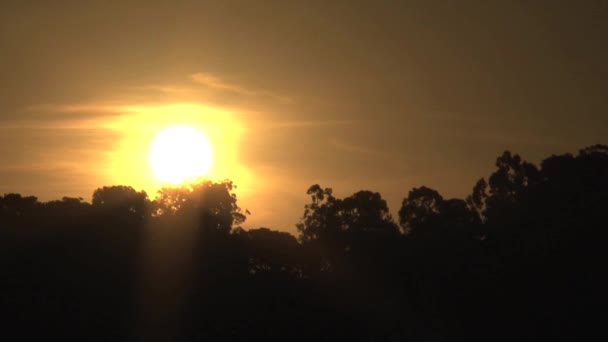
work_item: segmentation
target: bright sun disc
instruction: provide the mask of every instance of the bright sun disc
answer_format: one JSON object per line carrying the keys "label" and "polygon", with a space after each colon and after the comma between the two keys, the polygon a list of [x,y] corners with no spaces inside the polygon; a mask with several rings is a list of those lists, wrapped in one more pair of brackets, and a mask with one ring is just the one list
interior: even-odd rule
{"label": "bright sun disc", "polygon": [[167,128],[158,133],[150,148],[149,156],[150,164],[156,176],[162,181],[174,184],[178,184],[190,179],[205,175],[211,166],[212,158],[211,147],[205,135],[200,131],[190,126],[182,125],[175,125]]}

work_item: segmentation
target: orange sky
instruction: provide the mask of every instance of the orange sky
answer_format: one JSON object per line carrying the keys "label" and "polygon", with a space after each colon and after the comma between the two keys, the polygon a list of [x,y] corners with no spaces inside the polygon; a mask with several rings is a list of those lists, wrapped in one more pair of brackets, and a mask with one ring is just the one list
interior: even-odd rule
{"label": "orange sky", "polygon": [[94,189],[103,185],[128,184],[152,194],[158,186],[147,163],[147,150],[155,134],[167,125],[188,123],[208,133],[216,158],[209,177],[216,179],[230,178],[236,182],[240,205],[252,212],[246,227],[264,226],[292,231],[307,201],[306,190],[313,183],[333,187],[341,197],[362,189],[380,191],[395,212],[411,187],[425,185],[435,188],[446,196],[465,196],[478,178],[491,172],[495,158],[507,148],[535,162],[553,153],[573,152],[588,144],[607,143],[608,129],[606,19],[608,11],[605,0],[559,6],[556,2],[512,3],[458,2],[457,6],[428,1],[397,2],[344,2],[226,1],[201,4],[99,2],[95,4],[3,2],[0,8],[0,193],[35,194],[43,200],[79,195],[89,200]]}

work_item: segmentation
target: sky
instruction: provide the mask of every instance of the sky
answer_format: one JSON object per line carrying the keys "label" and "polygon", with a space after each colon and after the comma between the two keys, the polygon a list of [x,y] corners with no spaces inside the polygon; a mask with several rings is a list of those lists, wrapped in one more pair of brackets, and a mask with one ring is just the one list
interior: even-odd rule
{"label": "sky", "polygon": [[49,200],[71,195],[90,201],[93,191],[100,186],[126,184],[153,195],[161,185],[153,176],[147,158],[148,149],[158,131],[172,124],[189,124],[207,133],[215,155],[209,178],[234,180],[240,207],[251,211],[245,227],[266,227],[293,232],[308,200],[306,190],[314,183],[333,188],[337,196],[347,196],[361,189],[379,191],[395,214],[410,189],[424,185],[437,189],[444,197],[465,197],[479,178],[491,174],[497,156],[508,149],[535,163],[552,154],[573,153],[588,145],[608,142],[608,1],[290,1],[264,1],[135,2],[123,1],[1,1],[0,15],[0,194],[14,192]]}

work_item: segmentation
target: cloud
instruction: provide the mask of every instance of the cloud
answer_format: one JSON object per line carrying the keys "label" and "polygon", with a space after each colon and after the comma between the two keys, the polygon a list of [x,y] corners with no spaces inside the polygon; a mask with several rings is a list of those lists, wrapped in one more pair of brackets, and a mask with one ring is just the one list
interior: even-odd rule
{"label": "cloud", "polygon": [[213,89],[230,92],[249,97],[269,97],[284,103],[292,103],[293,99],[289,97],[278,95],[269,91],[263,90],[255,90],[232,83],[226,81],[214,74],[206,72],[198,72],[190,75],[190,79],[195,83]]}
{"label": "cloud", "polygon": [[90,103],[88,104],[41,104],[33,105],[26,107],[26,110],[30,112],[62,113],[81,113],[85,112],[104,113],[118,113],[123,112],[125,107],[120,105],[99,104],[95,103]]}
{"label": "cloud", "polygon": [[[133,112],[138,112],[145,106],[157,107],[167,103],[214,103],[225,108],[234,108],[263,106],[270,104],[293,104],[292,98],[276,94],[266,90],[253,89],[229,82],[211,73],[200,72],[188,75],[190,82],[184,84],[184,81],[171,83],[143,84],[134,86],[118,87],[116,94],[103,101],[96,101],[76,103],[41,103],[29,105],[22,108],[25,112],[22,117],[12,121],[16,121],[48,119],[56,120],[63,119],[94,117],[106,117],[121,116]],[[127,105],[137,103],[138,105]]]}
{"label": "cloud", "polygon": [[152,91],[167,94],[173,94],[182,95],[191,94],[197,91],[189,87],[178,86],[172,85],[147,85],[145,86],[134,87],[130,89],[138,91]]}
{"label": "cloud", "polygon": [[191,80],[197,83],[205,86],[222,90],[232,91],[238,93],[245,95],[252,95],[256,93],[254,92],[234,84],[227,83],[214,75],[207,73],[200,72],[190,75]]}
{"label": "cloud", "polygon": [[298,120],[282,121],[270,120],[263,122],[258,122],[256,127],[265,128],[299,128],[318,127],[322,127],[339,126],[354,125],[362,122],[359,120]]}

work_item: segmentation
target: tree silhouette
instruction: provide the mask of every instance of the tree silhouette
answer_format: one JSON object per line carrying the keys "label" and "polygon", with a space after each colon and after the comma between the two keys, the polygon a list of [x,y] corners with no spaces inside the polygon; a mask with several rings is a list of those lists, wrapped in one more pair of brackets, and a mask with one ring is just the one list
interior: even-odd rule
{"label": "tree silhouette", "polygon": [[153,203],[155,215],[159,216],[166,215],[194,215],[198,222],[201,229],[208,229],[222,231],[227,233],[232,229],[234,225],[239,225],[245,221],[246,217],[238,206],[236,196],[232,191],[235,187],[231,181],[225,181],[218,183],[214,183],[208,180],[203,182],[176,188],[165,188],[160,190],[158,196]]}
{"label": "tree silhouette", "polygon": [[331,188],[322,188],[318,185],[312,185],[307,192],[311,197],[312,202],[306,205],[303,217],[297,228],[300,233],[300,240],[310,248],[319,250],[320,268],[332,269],[340,264],[344,266],[349,262],[344,259],[359,255],[365,250],[369,251],[370,241],[380,238],[389,238],[398,235],[398,230],[389,212],[386,201],[381,198],[380,194],[369,191],[361,191],[343,199],[339,199],[333,196]]}
{"label": "tree silhouette", "polygon": [[494,172],[478,181],[466,199],[446,199],[436,190],[423,186],[412,188],[400,205],[397,225],[380,193],[366,190],[338,199],[330,188],[313,185],[307,190],[310,200],[296,226],[299,236],[266,228],[242,229],[246,216],[238,205],[233,182],[203,181],[179,187],[162,189],[154,199],[128,186],[107,186],[96,189],[89,204],[79,197],[43,202],[34,197],[11,193],[0,197],[0,302],[6,334],[13,331],[26,340],[52,337],[65,339],[144,340],[292,339],[297,340],[537,340],[586,339],[603,333],[602,301],[606,286],[605,270],[608,212],[608,145],[593,145],[574,154],[552,155],[536,166],[507,151],[497,158]]}
{"label": "tree silhouette", "polygon": [[301,234],[299,238],[303,241],[323,240],[330,244],[339,244],[341,248],[347,248],[354,237],[360,234],[371,233],[378,233],[389,234],[396,233],[396,227],[389,212],[386,201],[381,198],[380,194],[369,191],[361,191],[343,199],[338,199],[333,196],[331,188],[322,189],[319,185],[312,185],[306,193],[310,195],[313,203],[306,205],[302,221],[297,227]]}
{"label": "tree silhouette", "polygon": [[113,186],[109,187],[105,186],[94,191],[92,199],[92,204],[93,208],[99,209],[105,212],[120,216],[122,215],[142,218],[148,215],[148,197],[145,191],[138,192],[130,186]]}
{"label": "tree silhouette", "polygon": [[260,228],[247,231],[240,229],[234,233],[241,238],[248,257],[249,271],[252,274],[265,274],[271,276],[275,276],[283,274],[297,276],[301,275],[301,271],[297,266],[300,262],[299,258],[300,246],[296,238],[290,233],[274,231],[267,228]]}
{"label": "tree silhouette", "polygon": [[441,215],[441,211],[444,204],[443,197],[435,190],[422,186],[424,187],[416,188],[410,191],[407,198],[403,200],[402,206],[399,212],[399,217],[400,223],[404,232],[409,233],[434,225],[434,221]]}

